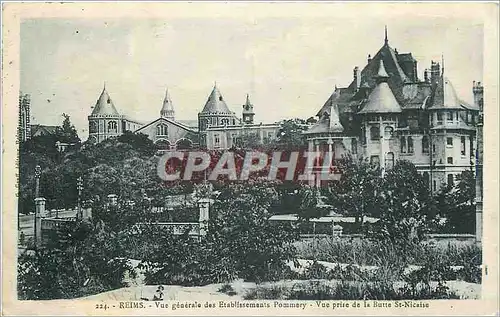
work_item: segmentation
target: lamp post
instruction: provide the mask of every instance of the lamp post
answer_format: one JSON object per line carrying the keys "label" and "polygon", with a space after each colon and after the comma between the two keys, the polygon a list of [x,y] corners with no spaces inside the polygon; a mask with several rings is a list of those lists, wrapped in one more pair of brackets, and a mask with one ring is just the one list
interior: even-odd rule
{"label": "lamp post", "polygon": [[[42,166],[38,165],[35,168],[35,199],[39,197],[39,182],[41,175],[41,167]],[[35,251],[37,248],[37,215],[38,217],[37,213],[37,206],[35,206],[34,225],[34,233],[33,238]]]}
{"label": "lamp post", "polygon": [[82,220],[83,216],[82,214],[81,201],[81,194],[83,187],[83,180],[81,176],[77,179],[78,198],[78,207],[77,220]]}

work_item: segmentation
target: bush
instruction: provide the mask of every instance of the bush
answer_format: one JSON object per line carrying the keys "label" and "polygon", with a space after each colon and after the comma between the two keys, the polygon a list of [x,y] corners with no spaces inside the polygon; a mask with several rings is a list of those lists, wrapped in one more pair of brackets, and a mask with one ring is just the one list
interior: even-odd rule
{"label": "bush", "polygon": [[329,284],[324,281],[310,281],[310,282],[287,286],[271,285],[266,287],[262,286],[257,287],[248,292],[243,299],[261,300],[268,299],[301,300],[403,300],[442,299],[459,299],[458,295],[449,291],[446,287],[442,285],[426,288],[422,287],[418,288],[395,288],[392,283],[384,282],[343,282],[335,284]]}

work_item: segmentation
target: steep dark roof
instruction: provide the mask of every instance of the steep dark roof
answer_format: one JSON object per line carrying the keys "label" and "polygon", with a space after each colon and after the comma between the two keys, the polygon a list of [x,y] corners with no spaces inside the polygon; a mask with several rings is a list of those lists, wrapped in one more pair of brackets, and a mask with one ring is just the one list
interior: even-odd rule
{"label": "steep dark roof", "polygon": [[55,134],[56,130],[59,127],[57,126],[44,125],[36,124],[32,124],[31,127],[31,135],[34,135],[38,133],[40,135],[46,135]]}
{"label": "steep dark roof", "polygon": [[[384,62],[385,69],[389,77],[388,83],[394,91],[397,98],[402,93],[394,88],[402,87],[406,83],[410,83],[411,81],[403,70],[398,61],[396,52],[386,43],[375,55],[367,65],[363,69],[361,72],[361,80],[360,84],[373,88],[376,86],[376,76],[379,70],[380,60]],[[353,80],[348,88],[352,89],[356,89],[356,81]]]}

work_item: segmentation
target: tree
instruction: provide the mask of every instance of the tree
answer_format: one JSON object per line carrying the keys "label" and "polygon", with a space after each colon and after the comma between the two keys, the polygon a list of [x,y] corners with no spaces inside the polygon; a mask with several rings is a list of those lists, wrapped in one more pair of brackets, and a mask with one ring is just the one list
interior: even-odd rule
{"label": "tree", "polygon": [[75,143],[79,144],[81,141],[78,135],[76,128],[72,125],[70,120],[70,116],[64,113],[63,114],[64,119],[61,126],[56,128],[56,130],[55,134],[57,137],[58,141],[65,143],[69,143],[71,144]]}
{"label": "tree", "polygon": [[407,161],[398,161],[392,169],[386,172],[382,183],[380,187],[381,204],[379,220],[374,227],[371,236],[377,239],[390,242],[392,245],[403,248],[412,246],[410,245],[420,242],[433,225],[435,216],[433,207],[434,203],[424,179],[418,172],[414,165]]}
{"label": "tree", "polygon": [[306,140],[303,133],[308,128],[305,120],[296,118],[297,119],[290,119],[282,121],[278,132],[277,139],[273,145],[280,148],[288,150],[296,150],[305,148],[306,144]]}
{"label": "tree", "polygon": [[337,167],[341,173],[341,180],[331,182],[329,189],[325,194],[327,201],[330,205],[334,206],[334,210],[338,213],[355,217],[355,223],[358,228],[362,225],[364,217],[368,215],[376,217],[380,214],[380,197],[382,180],[380,170],[377,166],[372,166],[363,159],[356,161],[349,157],[345,157],[337,162]]}
{"label": "tree", "polygon": [[447,219],[443,229],[448,232],[459,233],[474,233],[475,229],[475,191],[476,181],[472,171],[467,170],[458,175],[454,186],[448,186],[442,189],[435,197],[435,203],[437,207],[437,212],[443,217]]}

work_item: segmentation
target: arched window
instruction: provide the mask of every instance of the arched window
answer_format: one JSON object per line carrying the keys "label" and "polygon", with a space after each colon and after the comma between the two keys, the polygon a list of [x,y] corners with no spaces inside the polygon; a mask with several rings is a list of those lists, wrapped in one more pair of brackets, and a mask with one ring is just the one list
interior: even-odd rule
{"label": "arched window", "polygon": [[394,167],[394,153],[390,152],[389,151],[386,155],[385,166],[386,170],[391,169]]}
{"label": "arched window", "polygon": [[90,133],[94,133],[97,132],[97,126],[96,122],[92,121],[90,122],[89,123],[89,131]]}
{"label": "arched window", "polygon": [[422,139],[422,152],[425,153],[429,153],[429,140],[428,136],[423,136]]}
{"label": "arched window", "polygon": [[225,118],[223,119],[221,119],[221,125],[228,125],[229,123],[229,119]]}
{"label": "arched window", "polygon": [[380,131],[379,127],[375,126],[372,126],[370,129],[370,139],[373,141],[380,140]]}
{"label": "arched window", "polygon": [[394,129],[392,127],[388,126],[386,126],[384,130],[384,138],[386,139],[390,139],[392,137]]}
{"label": "arched window", "polygon": [[176,149],[178,150],[191,149],[192,147],[192,143],[189,139],[181,138],[183,139],[179,139],[176,143]]}
{"label": "arched window", "polygon": [[108,132],[112,132],[116,133],[117,131],[117,123],[115,121],[112,121],[108,122]]}
{"label": "arched window", "polygon": [[409,136],[407,142],[408,149],[408,153],[414,153],[413,140],[411,136]]}
{"label": "arched window", "polygon": [[167,140],[163,139],[156,141],[155,145],[158,150],[169,150],[170,148],[170,142]]}
{"label": "arched window", "polygon": [[357,154],[357,140],[356,138],[352,138],[351,147],[352,154]]}
{"label": "arched window", "polygon": [[407,148],[406,137],[402,136],[400,140],[400,147],[401,147],[400,151],[401,153],[405,153],[407,152]]}
{"label": "arched window", "polygon": [[165,124],[161,124],[157,125],[157,136],[168,137],[168,126]]}

